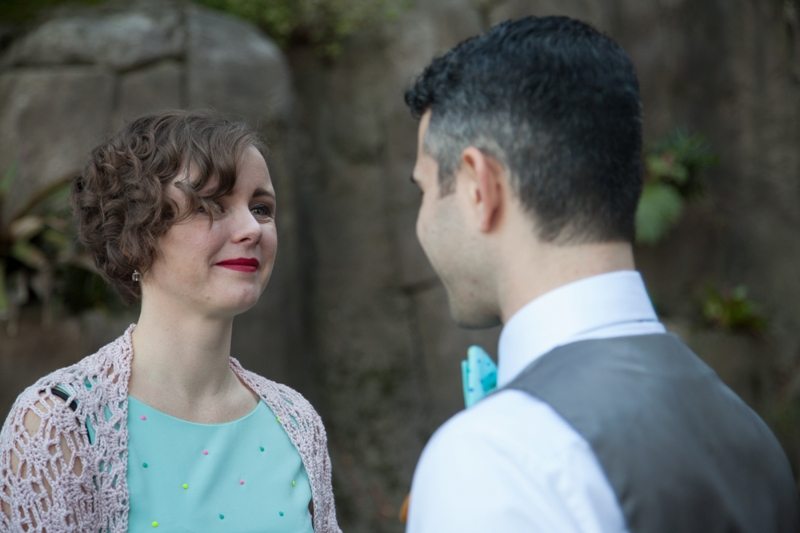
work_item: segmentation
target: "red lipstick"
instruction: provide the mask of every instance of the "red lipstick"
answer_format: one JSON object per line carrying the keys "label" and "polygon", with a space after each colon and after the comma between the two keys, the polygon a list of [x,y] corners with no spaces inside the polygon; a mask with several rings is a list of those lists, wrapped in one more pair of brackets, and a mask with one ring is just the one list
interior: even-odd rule
{"label": "red lipstick", "polygon": [[255,272],[259,266],[259,261],[253,258],[236,258],[218,262],[216,265],[225,268],[242,272]]}

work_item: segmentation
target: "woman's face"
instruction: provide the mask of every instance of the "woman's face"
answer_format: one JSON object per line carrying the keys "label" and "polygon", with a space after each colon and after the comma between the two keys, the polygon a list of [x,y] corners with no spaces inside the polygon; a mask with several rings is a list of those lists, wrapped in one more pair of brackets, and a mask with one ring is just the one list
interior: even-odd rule
{"label": "woman's face", "polygon": [[[266,162],[257,149],[252,146],[245,150],[240,160],[234,190],[219,201],[219,209],[211,222],[207,214],[201,210],[173,225],[159,241],[157,257],[142,280],[142,301],[153,300],[155,304],[173,310],[182,308],[187,312],[217,317],[231,317],[248,309],[256,303],[267,284],[273,268],[277,247],[277,235],[275,221],[276,199]],[[187,203],[184,195],[173,182],[168,193],[183,208]]]}

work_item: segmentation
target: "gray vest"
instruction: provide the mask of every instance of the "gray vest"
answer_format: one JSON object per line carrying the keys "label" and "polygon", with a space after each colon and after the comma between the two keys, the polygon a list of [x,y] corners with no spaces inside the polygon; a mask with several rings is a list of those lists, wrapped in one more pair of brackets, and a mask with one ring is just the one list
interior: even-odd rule
{"label": "gray vest", "polygon": [[788,533],[800,531],[800,515],[797,491],[785,453],[766,424],[678,339],[668,333],[577,342],[554,349],[527,367],[507,388],[524,391],[550,405],[568,424],[590,444],[616,496],[629,530],[638,533],[713,533],[717,532]]}

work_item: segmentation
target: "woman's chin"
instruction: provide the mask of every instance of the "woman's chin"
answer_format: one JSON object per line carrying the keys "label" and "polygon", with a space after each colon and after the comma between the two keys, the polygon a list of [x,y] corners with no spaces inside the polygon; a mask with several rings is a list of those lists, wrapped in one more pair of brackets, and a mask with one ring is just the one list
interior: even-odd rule
{"label": "woman's chin", "polygon": [[258,303],[259,299],[258,297],[252,297],[248,298],[239,298],[220,304],[215,310],[214,315],[220,318],[233,318],[246,312],[253,308]]}

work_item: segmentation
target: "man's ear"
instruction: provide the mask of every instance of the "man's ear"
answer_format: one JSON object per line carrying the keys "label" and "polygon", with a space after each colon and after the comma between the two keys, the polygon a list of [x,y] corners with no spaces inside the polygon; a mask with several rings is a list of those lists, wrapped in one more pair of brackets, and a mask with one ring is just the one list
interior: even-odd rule
{"label": "man's ear", "polygon": [[476,147],[470,146],[463,150],[461,157],[462,170],[460,177],[462,181],[459,187],[463,186],[467,202],[477,218],[479,229],[485,233],[494,229],[503,213],[504,189],[507,185],[505,167],[497,159]]}

